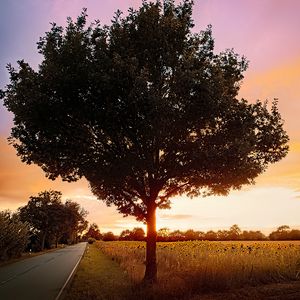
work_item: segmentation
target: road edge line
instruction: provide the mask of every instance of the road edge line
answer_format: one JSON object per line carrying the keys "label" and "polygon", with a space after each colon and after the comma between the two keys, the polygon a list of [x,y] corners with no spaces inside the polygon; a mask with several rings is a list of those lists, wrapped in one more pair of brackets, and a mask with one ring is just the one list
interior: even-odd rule
{"label": "road edge line", "polygon": [[55,300],[59,300],[63,293],[66,287],[69,283],[74,274],[77,269],[78,266],[82,259],[82,258],[86,251],[87,247],[87,242],[84,250],[78,261],[71,272],[63,286],[60,290],[56,298],[55,299]]}

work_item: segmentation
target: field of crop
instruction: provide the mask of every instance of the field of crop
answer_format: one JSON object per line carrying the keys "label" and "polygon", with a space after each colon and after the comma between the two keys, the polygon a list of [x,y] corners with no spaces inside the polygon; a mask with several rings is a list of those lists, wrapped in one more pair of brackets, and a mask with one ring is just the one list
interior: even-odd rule
{"label": "field of crop", "polygon": [[[167,296],[180,295],[195,294],[214,291],[215,292],[247,286],[256,286],[261,284],[287,282],[300,279],[300,244],[296,242],[220,242],[194,241],[187,242],[157,243],[158,279],[157,289]],[[142,280],[145,268],[145,242],[99,242],[98,247],[113,260],[117,261],[123,269],[127,272],[133,283],[137,283]]]}

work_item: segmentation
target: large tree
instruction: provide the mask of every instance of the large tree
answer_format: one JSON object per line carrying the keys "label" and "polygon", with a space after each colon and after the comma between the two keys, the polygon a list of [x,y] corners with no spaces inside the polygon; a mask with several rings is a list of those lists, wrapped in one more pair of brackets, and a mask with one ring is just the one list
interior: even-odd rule
{"label": "large tree", "polygon": [[96,223],[92,223],[89,227],[89,228],[86,233],[85,232],[84,238],[88,239],[89,238],[94,238],[96,240],[100,240],[102,237],[102,235],[98,226]]}
{"label": "large tree", "polygon": [[64,224],[66,225],[65,230],[66,235],[69,243],[77,243],[79,235],[81,235],[83,231],[87,228],[88,224],[87,220],[84,218],[87,216],[88,212],[77,203],[70,200],[67,200],[64,206],[65,212],[66,212],[66,216]]}
{"label": "large tree", "polygon": [[63,214],[63,207],[61,201],[61,192],[55,191],[50,190],[41,192],[36,196],[30,196],[28,203],[24,206],[19,208],[19,215],[22,221],[30,224],[32,231],[40,236],[41,250],[43,250],[45,246],[45,242],[50,235],[56,235],[62,228],[62,223],[65,218]]}
{"label": "large tree", "polygon": [[269,163],[273,163],[286,156],[288,138],[275,100],[269,109],[267,104],[259,101],[253,104],[237,97],[243,74],[247,67],[247,60],[230,50],[215,55],[211,27],[199,33],[193,33],[192,0],[184,0],[178,6],[171,0],[151,2],[144,1],[138,10],[130,9],[125,17],[118,11],[115,15],[110,26],[102,26],[98,21],[87,27],[85,9],[75,22],[69,19],[65,29],[52,23],[52,28],[37,44],[43,59],[37,70],[33,70],[26,62],[20,60],[18,70],[9,66],[10,83],[2,94],[6,108],[14,113],[14,125],[10,139],[22,161],[39,165],[50,179],[61,178],[68,181],[75,181],[83,177],[87,179],[94,194],[109,205],[114,204],[123,215],[131,215],[147,223],[147,240],[145,280],[156,280],[156,209],[170,208],[170,198],[176,195],[186,194],[190,196],[213,194],[226,194],[232,189],[239,189],[242,185],[253,183],[256,176],[265,171]]}
{"label": "large tree", "polygon": [[59,239],[64,235],[69,242],[74,243],[77,241],[77,237],[87,226],[87,222],[85,219],[87,213],[78,203],[68,200],[64,203],[62,203],[61,198],[62,194],[58,191],[49,190],[41,192],[36,196],[31,196],[28,202],[25,206],[19,208],[19,215],[21,220],[30,224],[32,232],[40,236],[41,249],[44,249],[46,241],[54,240],[57,248]]}
{"label": "large tree", "polygon": [[26,247],[29,242],[29,236],[30,238],[29,229],[29,224],[26,222],[22,222],[19,217],[16,213],[12,214],[11,212],[7,211],[0,211],[0,261],[19,256],[24,252]]}

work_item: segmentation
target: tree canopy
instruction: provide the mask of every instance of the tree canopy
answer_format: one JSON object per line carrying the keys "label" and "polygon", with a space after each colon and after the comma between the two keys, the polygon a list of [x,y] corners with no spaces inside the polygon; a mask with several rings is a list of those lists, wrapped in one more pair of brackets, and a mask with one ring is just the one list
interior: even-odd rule
{"label": "tree canopy", "polygon": [[29,241],[29,224],[26,222],[21,222],[20,218],[16,213],[12,214],[11,212],[7,211],[0,211],[0,261],[5,260],[16,257],[21,256],[27,245]]}
{"label": "tree canopy", "polygon": [[129,240],[136,241],[144,241],[145,239],[145,233],[143,229],[138,227],[136,227],[131,230],[127,229],[122,231],[119,237],[119,240],[126,240],[131,241]]}
{"label": "tree canopy", "polygon": [[170,208],[170,197],[180,194],[191,196],[214,194],[226,194],[232,189],[238,189],[245,184],[252,184],[257,176],[266,170],[268,164],[277,162],[286,155],[288,138],[275,100],[269,110],[267,104],[260,101],[249,103],[244,99],[237,98],[243,74],[248,64],[247,60],[230,49],[218,54],[214,53],[214,42],[210,25],[199,33],[193,33],[192,6],[194,1],[184,0],[177,6],[173,0],[155,2],[144,1],[138,10],[130,9],[126,15],[117,10],[110,26],[104,26],[98,21],[88,26],[86,10],[74,21],[69,18],[65,29],[53,23],[51,29],[38,43],[38,49],[43,59],[37,70],[32,69],[27,62],[19,61],[18,69],[9,66],[10,83],[1,94],[5,105],[14,115],[14,124],[10,139],[22,161],[39,165],[50,179],[61,178],[68,181],[75,181],[83,177],[87,179],[94,194],[109,205],[114,204],[123,215],[132,215],[148,224],[148,241],[153,247],[156,238],[155,219],[155,208]]}
{"label": "tree canopy", "polygon": [[92,238],[96,240],[100,240],[102,237],[102,235],[98,226],[96,223],[92,223],[89,227],[87,231],[84,235],[84,237],[85,239]]}
{"label": "tree canopy", "polygon": [[69,200],[62,204],[61,198],[62,194],[58,191],[49,190],[41,192],[36,196],[31,196],[28,202],[25,206],[19,208],[19,215],[21,220],[28,223],[31,227],[31,233],[40,236],[41,249],[43,250],[45,246],[45,242],[51,238],[54,238],[56,246],[59,240],[64,234],[69,242],[76,242],[77,236],[80,233],[87,227],[87,222],[85,219],[87,212],[77,203]]}

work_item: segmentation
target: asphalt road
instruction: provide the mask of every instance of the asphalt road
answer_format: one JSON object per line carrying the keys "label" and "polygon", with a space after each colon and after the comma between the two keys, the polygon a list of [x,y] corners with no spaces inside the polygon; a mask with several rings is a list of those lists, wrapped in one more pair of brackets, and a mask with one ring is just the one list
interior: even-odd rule
{"label": "asphalt road", "polygon": [[75,245],[66,247],[66,248],[44,254],[20,261],[0,268],[0,300],[54,300],[58,295],[83,253],[86,247],[86,243],[80,243]]}

